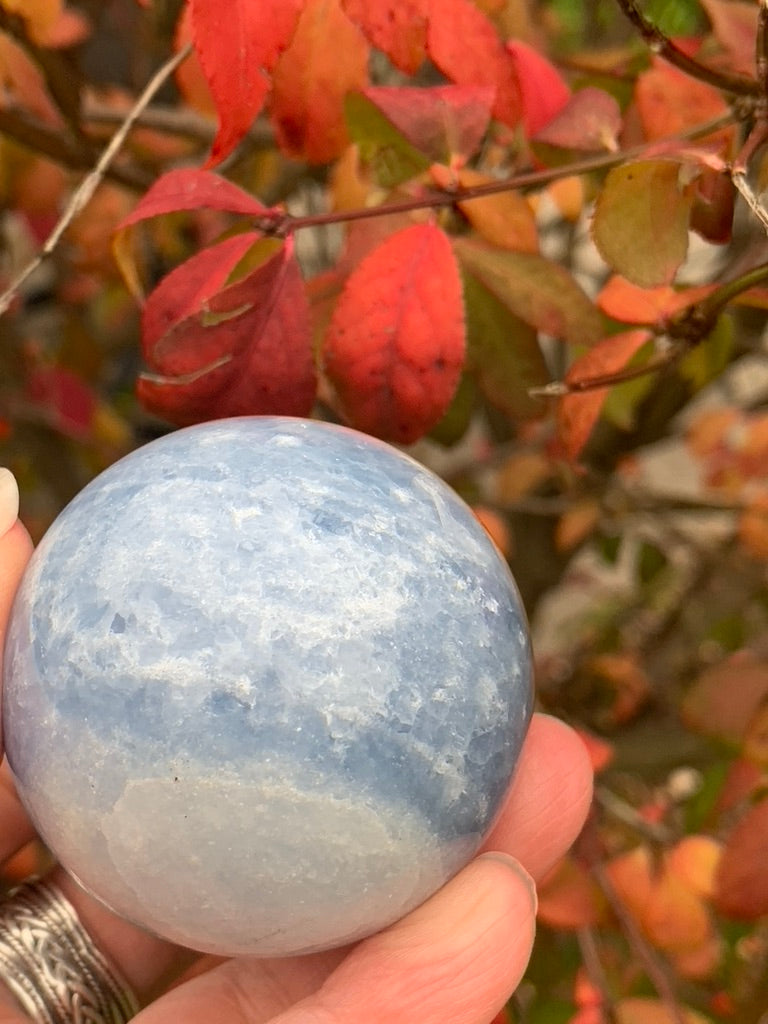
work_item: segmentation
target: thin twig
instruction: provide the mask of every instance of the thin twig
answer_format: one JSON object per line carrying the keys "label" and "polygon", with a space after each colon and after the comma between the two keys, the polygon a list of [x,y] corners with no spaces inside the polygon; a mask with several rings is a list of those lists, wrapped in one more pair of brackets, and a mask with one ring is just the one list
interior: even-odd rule
{"label": "thin twig", "polygon": [[678,135],[641,144],[619,152],[601,154],[568,164],[539,171],[526,171],[505,179],[471,187],[432,192],[410,199],[357,209],[337,211],[298,217],[287,214],[277,219],[271,216],[257,226],[266,234],[282,237],[302,229],[349,222],[364,219],[408,213],[413,211],[448,206],[513,190],[531,190],[548,185],[563,178],[607,170],[631,160],[635,160],[665,152],[665,146],[702,138],[734,123],[734,113],[728,113],[706,121]]}
{"label": "thin twig", "polygon": [[616,372],[592,376],[572,381],[554,381],[542,386],[531,388],[527,392],[533,397],[561,397],[572,394],[580,394],[625,383],[668,368],[684,355],[689,345],[677,344],[666,349],[641,366],[633,366]]}
{"label": "thin twig", "polygon": [[591,871],[618,920],[630,946],[638,960],[642,964],[649,979],[653,985],[674,1024],[686,1024],[685,1018],[671,980],[663,964],[646,940],[632,915],[619,896],[602,864],[596,861],[591,864]]}
{"label": "thin twig", "polygon": [[671,829],[661,823],[646,821],[633,806],[605,786],[597,786],[595,790],[595,802],[609,815],[655,843],[664,844],[669,844],[676,838]]}
{"label": "thin twig", "polygon": [[615,1000],[611,992],[607,976],[601,961],[594,930],[590,927],[585,926],[578,929],[577,934],[577,939],[582,959],[588,978],[595,989],[600,993],[601,1003],[600,1008],[605,1019],[611,1024],[616,1024],[617,1018]]}
{"label": "thin twig", "polygon": [[0,296],[0,315],[6,311],[21,286],[54,251],[74,219],[90,201],[101,183],[110,164],[124,143],[137,118],[170,76],[189,54],[192,46],[187,46],[171,57],[154,75],[103,152],[93,169],[83,180],[70,199],[65,210],[38,253],[16,276]]}
{"label": "thin twig", "polygon": [[722,71],[702,64],[687,54],[657,27],[646,18],[635,0],[618,0],[619,6],[624,14],[640,32],[652,51],[691,77],[709,84],[723,91],[742,96],[761,96],[761,86],[759,82],[745,75]]}

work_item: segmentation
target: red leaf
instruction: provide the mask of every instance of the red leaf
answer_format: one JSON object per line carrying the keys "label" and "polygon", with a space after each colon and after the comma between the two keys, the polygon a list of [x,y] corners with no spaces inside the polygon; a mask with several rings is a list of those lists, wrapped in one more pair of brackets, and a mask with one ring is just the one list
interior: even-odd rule
{"label": "red leaf", "polygon": [[[279,253],[244,278],[207,299],[202,306],[155,340],[154,346],[145,343],[147,361],[152,372],[141,375],[137,387],[139,398],[150,410],[180,426],[211,419],[244,414],[308,415],[315,397],[316,380],[311,351],[311,333],[309,309],[299,268],[290,239]],[[201,263],[193,271],[206,270]]]}
{"label": "red leaf", "polygon": [[570,88],[555,67],[539,52],[521,41],[515,40],[506,44],[507,51],[511,54],[516,71],[522,102],[522,118],[526,133],[529,137],[535,134],[561,112],[571,98]]}
{"label": "red leaf", "polygon": [[768,848],[768,799],[764,799],[748,810],[731,833],[721,859],[717,876],[716,904],[720,911],[730,917],[752,921],[768,913],[768,872],[766,868],[766,852]]}
{"label": "red leaf", "polygon": [[725,244],[730,241],[732,234],[735,199],[735,190],[730,174],[707,169],[702,171],[695,184],[695,196],[691,214],[691,228],[704,238],[716,244]]}
{"label": "red leaf", "polygon": [[[651,338],[649,330],[636,329],[604,339],[573,363],[566,377],[566,382],[570,384],[587,379],[616,373],[622,370],[633,356]],[[561,399],[558,415],[560,437],[568,457],[574,460],[578,457],[588,440],[610,389],[606,386],[581,393],[568,394]]]}
{"label": "red leaf", "polygon": [[419,87],[375,87],[364,90],[363,94],[395,127],[415,148],[435,161],[446,161],[455,153],[469,158],[479,149],[491,118],[491,109],[494,99],[494,90],[487,86],[463,86],[449,85],[429,88]]}
{"label": "red leaf", "polygon": [[305,5],[292,41],[275,68],[273,85],[272,116],[280,145],[287,154],[316,163],[330,162],[341,153],[348,142],[343,103],[348,92],[364,89],[368,81],[367,71],[369,48],[363,35],[343,11],[339,0],[305,0]]}
{"label": "red leaf", "polygon": [[120,223],[118,231],[142,220],[173,212],[198,209],[204,207],[248,215],[263,216],[275,211],[270,211],[246,192],[220,176],[207,171],[189,168],[171,171],[159,178],[144,195],[130,214]]}
{"label": "red leaf", "polygon": [[[157,364],[158,358],[155,348],[173,328],[205,307],[209,299],[222,289],[227,279],[239,261],[260,236],[251,232],[233,237],[203,250],[166,275],[148,298],[142,313],[142,342],[145,358]],[[163,365],[163,373],[186,372]],[[220,353],[213,353],[209,359],[214,359]],[[202,357],[203,364],[210,360]]]}
{"label": "red leaf", "polygon": [[213,144],[209,163],[217,163],[226,157],[245,136],[262,107],[269,88],[267,73],[273,69],[279,56],[289,43],[296,27],[303,0],[189,0],[193,41],[217,108],[219,119],[219,128]]}
{"label": "red leaf", "polygon": [[470,0],[432,0],[432,11],[427,32],[427,48],[430,58],[445,76],[458,84],[490,86],[495,88],[494,116],[501,122],[514,127],[520,122],[523,112],[523,104],[514,57],[502,43],[493,25]]}
{"label": "red leaf", "polygon": [[425,59],[427,24],[431,0],[342,0],[342,5],[348,17],[357,24],[371,43],[388,56],[395,66],[409,74],[415,73]]}
{"label": "red leaf", "polygon": [[612,152],[618,150],[618,137],[622,127],[621,111],[616,99],[604,90],[593,87],[585,87],[574,94],[552,119],[535,135],[535,141],[564,149],[591,152],[608,151]]}
{"label": "red leaf", "polygon": [[80,440],[89,436],[97,403],[96,397],[91,389],[78,375],[63,367],[36,367],[29,374],[25,383],[25,397],[49,426],[69,437]]}
{"label": "red leaf", "polygon": [[460,277],[450,244],[444,233],[433,225],[416,225],[397,232],[365,258],[349,278],[335,310],[321,350],[326,371],[335,386],[343,412],[353,426],[383,438],[404,443],[416,441],[442,418],[456,390],[464,361],[465,339]]}

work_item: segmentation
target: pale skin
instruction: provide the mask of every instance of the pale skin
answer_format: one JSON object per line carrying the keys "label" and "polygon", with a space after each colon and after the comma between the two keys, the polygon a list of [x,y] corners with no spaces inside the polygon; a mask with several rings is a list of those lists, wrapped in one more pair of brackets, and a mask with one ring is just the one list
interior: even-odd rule
{"label": "pale skin", "polygon": [[[134,989],[145,1008],[134,1020],[139,1024],[355,1024],[489,1024],[521,980],[531,951],[535,928],[535,884],[565,852],[583,825],[591,797],[591,770],[582,742],[566,725],[540,714],[533,721],[514,783],[501,814],[480,855],[425,904],[385,931],[346,949],[283,960],[230,959],[194,956],[121,921],[85,894],[58,868],[55,874],[96,943]],[[33,545],[19,520],[0,539],[0,642],[3,638],[11,600]],[[0,862],[8,858],[33,837],[34,831],[16,797],[8,773],[0,777]],[[0,1024],[29,1024],[29,1018],[17,1008],[10,993],[0,984]]]}

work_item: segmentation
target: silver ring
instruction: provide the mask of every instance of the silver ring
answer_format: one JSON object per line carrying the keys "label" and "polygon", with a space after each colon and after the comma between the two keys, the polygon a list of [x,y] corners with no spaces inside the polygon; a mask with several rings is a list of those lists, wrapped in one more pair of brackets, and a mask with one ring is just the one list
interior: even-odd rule
{"label": "silver ring", "polygon": [[0,977],[33,1020],[42,1024],[124,1024],[139,1012],[139,1005],[131,990],[109,965],[82,925],[73,906],[57,887],[45,880],[24,883],[0,903]]}

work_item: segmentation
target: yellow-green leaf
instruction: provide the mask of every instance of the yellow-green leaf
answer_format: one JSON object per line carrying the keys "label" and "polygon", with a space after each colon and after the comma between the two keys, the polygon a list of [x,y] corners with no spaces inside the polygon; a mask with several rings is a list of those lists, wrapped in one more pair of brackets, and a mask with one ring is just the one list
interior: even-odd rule
{"label": "yellow-green leaf", "polygon": [[600,254],[613,269],[640,287],[649,288],[671,283],[687,254],[690,216],[694,198],[690,185],[689,166],[673,159],[634,162],[613,169],[608,175],[597,201],[592,228],[593,237]]}

